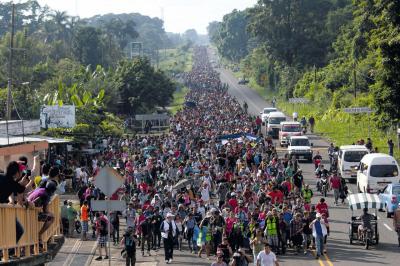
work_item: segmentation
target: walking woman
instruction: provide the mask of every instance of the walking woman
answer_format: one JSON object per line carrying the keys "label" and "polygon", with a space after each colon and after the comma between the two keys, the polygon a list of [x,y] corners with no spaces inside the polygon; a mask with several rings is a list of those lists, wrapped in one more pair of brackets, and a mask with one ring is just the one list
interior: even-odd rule
{"label": "walking woman", "polygon": [[252,244],[252,248],[254,259],[254,263],[255,261],[256,263],[258,254],[264,249],[264,246],[267,242],[266,238],[263,235],[263,233],[261,229],[258,229],[257,228],[255,237],[250,241],[251,246]]}

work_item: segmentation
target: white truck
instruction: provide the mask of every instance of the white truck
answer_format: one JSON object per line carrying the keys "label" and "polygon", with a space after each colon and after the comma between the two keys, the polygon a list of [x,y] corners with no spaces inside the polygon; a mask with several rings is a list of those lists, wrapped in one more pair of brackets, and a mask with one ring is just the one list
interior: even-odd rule
{"label": "white truck", "polygon": [[267,124],[267,131],[266,129],[267,134],[273,138],[278,138],[279,136],[279,132],[281,127],[280,123],[286,121],[286,116],[281,112],[271,112],[268,117]]}
{"label": "white truck", "polygon": [[296,158],[300,160],[303,159],[309,161],[307,162],[312,162],[313,158],[313,152],[311,147],[314,145],[309,141],[309,140],[307,136],[291,136],[289,139],[288,149],[289,157],[296,156]]}
{"label": "white truck", "polygon": [[279,133],[279,138],[280,146],[287,146],[289,142],[289,138],[292,136],[300,136],[302,135],[302,131],[301,124],[298,122],[291,121],[289,122],[281,122],[280,126],[281,126]]}

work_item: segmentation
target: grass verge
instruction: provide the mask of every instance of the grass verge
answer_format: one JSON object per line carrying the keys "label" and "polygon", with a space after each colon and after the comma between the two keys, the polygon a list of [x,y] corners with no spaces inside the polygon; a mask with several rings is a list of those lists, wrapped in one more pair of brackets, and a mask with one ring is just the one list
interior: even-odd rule
{"label": "grass verge", "polygon": [[185,97],[189,90],[187,87],[182,87],[182,89],[178,91],[178,89],[173,95],[173,101],[169,107],[170,112],[174,115],[177,113],[182,106],[185,100]]}

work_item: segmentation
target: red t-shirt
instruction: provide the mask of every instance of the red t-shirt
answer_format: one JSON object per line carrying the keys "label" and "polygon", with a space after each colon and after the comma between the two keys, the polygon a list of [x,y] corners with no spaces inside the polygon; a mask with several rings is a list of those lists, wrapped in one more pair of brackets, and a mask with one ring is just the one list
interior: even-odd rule
{"label": "red t-shirt", "polygon": [[321,202],[317,204],[316,207],[317,212],[321,214],[325,214],[328,218],[328,206],[325,202],[323,203],[321,203]]}
{"label": "red t-shirt", "polygon": [[271,203],[273,204],[278,203],[282,203],[283,201],[284,194],[279,190],[275,190],[277,191],[272,191],[268,193],[268,195],[271,199]]}
{"label": "red t-shirt", "polygon": [[236,199],[235,198],[231,198],[228,202],[232,209],[235,210],[238,205],[238,203]]}
{"label": "red t-shirt", "polygon": [[335,177],[334,177],[330,179],[330,181],[332,189],[339,189],[341,184],[340,179],[341,178]]}

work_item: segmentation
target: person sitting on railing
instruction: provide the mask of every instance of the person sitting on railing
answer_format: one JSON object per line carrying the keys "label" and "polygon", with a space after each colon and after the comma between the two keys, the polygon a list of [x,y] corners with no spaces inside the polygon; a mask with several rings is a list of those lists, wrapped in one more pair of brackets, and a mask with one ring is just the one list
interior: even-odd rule
{"label": "person sitting on railing", "polygon": [[[21,207],[24,203],[24,192],[27,187],[31,186],[32,182],[27,175],[22,175],[21,166],[17,161],[13,161],[8,164],[5,174],[0,175],[0,203],[7,203],[11,205],[15,205],[15,201],[13,195],[17,194],[16,201]],[[24,232],[22,225],[16,219],[16,242],[18,243]]]}
{"label": "person sitting on railing", "polygon": [[56,183],[54,182],[47,182],[45,188],[38,188],[33,191],[28,197],[28,202],[36,207],[42,207],[42,212],[39,213],[38,217],[38,221],[43,222],[45,223],[39,232],[39,239],[41,240],[42,235],[50,226],[54,221],[54,215],[48,211],[48,205],[57,188]]}

